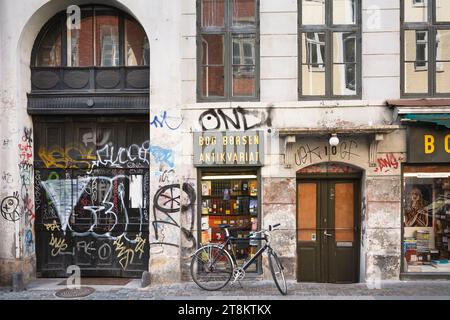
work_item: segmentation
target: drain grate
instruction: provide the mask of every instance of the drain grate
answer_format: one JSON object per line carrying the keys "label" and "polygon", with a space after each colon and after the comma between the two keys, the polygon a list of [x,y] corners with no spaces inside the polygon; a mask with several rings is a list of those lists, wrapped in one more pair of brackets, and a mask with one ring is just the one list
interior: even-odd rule
{"label": "drain grate", "polygon": [[69,288],[58,290],[55,294],[56,296],[62,298],[76,298],[85,297],[91,294],[95,291],[95,289],[91,287],[82,287],[79,289],[67,289]]}

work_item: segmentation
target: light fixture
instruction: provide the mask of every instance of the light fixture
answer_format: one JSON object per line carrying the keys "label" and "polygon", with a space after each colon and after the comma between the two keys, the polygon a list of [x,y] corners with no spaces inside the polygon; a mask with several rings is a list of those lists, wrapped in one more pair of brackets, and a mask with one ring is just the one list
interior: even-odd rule
{"label": "light fixture", "polygon": [[224,180],[241,179],[255,179],[258,177],[255,175],[218,175],[216,176],[204,176],[203,175],[202,180]]}
{"label": "light fixture", "polygon": [[337,138],[337,134],[332,134],[332,135],[329,140],[329,144],[332,146],[337,146],[339,143],[340,142],[338,136]]}

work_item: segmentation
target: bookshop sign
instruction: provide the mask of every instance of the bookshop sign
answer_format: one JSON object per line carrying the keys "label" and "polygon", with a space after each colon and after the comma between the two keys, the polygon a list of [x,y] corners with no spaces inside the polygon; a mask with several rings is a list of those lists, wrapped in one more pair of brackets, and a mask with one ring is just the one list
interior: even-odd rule
{"label": "bookshop sign", "polygon": [[446,163],[450,162],[450,129],[437,130],[429,127],[424,127],[408,126],[408,163]]}
{"label": "bookshop sign", "polygon": [[264,131],[227,131],[213,132],[209,131],[207,132],[194,132],[194,166],[198,167],[207,166],[262,166],[264,155]]}

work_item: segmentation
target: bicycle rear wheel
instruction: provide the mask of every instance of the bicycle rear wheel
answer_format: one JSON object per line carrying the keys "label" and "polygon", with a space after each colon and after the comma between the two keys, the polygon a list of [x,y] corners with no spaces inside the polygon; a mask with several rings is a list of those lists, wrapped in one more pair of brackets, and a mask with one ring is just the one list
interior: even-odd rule
{"label": "bicycle rear wheel", "polygon": [[269,264],[274,281],[278,289],[282,295],[287,295],[287,286],[285,278],[283,272],[283,268],[281,263],[276,253],[270,250],[268,253],[269,263]]}
{"label": "bicycle rear wheel", "polygon": [[202,289],[210,291],[218,290],[222,288],[230,281],[233,270],[233,265],[230,256],[224,250],[217,246],[207,245],[198,250],[194,255],[192,259],[190,268],[192,279]]}

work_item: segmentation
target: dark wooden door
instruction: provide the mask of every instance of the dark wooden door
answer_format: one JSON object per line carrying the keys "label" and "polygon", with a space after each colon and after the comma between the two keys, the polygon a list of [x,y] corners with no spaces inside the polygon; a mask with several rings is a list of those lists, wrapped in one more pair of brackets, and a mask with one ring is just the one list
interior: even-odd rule
{"label": "dark wooden door", "polygon": [[299,181],[297,189],[297,246],[298,268],[297,277],[298,281],[307,282],[350,283],[358,282],[359,276],[359,211],[358,207],[359,199],[359,180],[341,179],[319,179]]}
{"label": "dark wooden door", "polygon": [[35,138],[35,196],[36,218],[35,227],[37,243],[37,272],[40,277],[66,277],[67,266],[74,265],[80,267],[82,276],[106,277],[140,277],[143,271],[148,270],[149,250],[148,236],[149,226],[149,128],[145,119],[135,119],[127,117],[98,117],[94,118],[66,117],[34,118]]}

